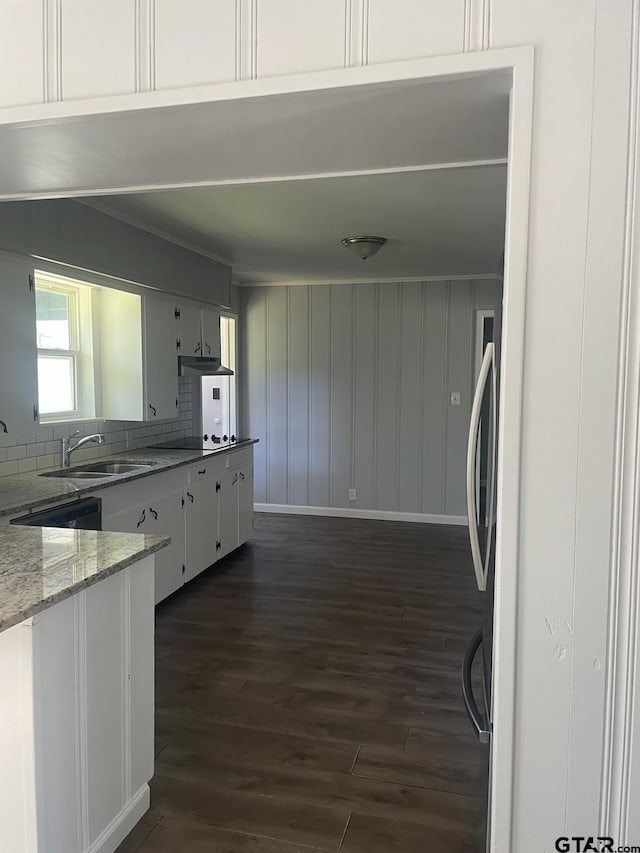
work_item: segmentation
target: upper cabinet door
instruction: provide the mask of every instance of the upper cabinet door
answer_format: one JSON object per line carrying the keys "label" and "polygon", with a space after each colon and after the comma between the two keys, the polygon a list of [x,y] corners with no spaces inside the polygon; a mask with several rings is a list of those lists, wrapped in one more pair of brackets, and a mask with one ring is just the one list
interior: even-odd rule
{"label": "upper cabinet door", "polygon": [[221,358],[220,327],[220,314],[217,310],[203,308],[201,311],[202,335],[202,354],[204,357]]}
{"label": "upper cabinet door", "polygon": [[28,260],[0,254],[0,281],[2,289],[2,314],[0,340],[0,360],[5,367],[0,373],[0,431],[14,437],[31,433],[37,420],[37,352],[35,302],[34,292],[30,284],[30,276],[33,271]]}
{"label": "upper cabinet door", "polygon": [[154,420],[175,418],[177,412],[178,374],[176,350],[176,331],[175,308],[173,302],[150,295],[144,295],[144,328],[143,332],[144,346],[145,381],[145,420]]}
{"label": "upper cabinet door", "polygon": [[177,354],[184,356],[203,356],[200,309],[196,305],[183,304],[179,306],[180,315],[179,318],[179,334],[180,346]]}

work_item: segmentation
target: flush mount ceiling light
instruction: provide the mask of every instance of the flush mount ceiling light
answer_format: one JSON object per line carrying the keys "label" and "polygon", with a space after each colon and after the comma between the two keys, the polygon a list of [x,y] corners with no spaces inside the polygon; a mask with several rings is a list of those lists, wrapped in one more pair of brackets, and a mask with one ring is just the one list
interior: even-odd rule
{"label": "flush mount ceiling light", "polygon": [[342,245],[351,250],[363,260],[370,258],[378,252],[383,245],[387,242],[387,238],[376,236],[355,236],[351,237],[346,237],[341,240]]}

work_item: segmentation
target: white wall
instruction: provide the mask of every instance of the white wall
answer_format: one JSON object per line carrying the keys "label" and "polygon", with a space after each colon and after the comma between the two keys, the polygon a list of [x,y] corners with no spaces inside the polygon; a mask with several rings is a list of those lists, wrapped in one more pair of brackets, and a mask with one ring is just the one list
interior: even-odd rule
{"label": "white wall", "polygon": [[[43,5],[42,0],[4,0],[11,8],[3,11],[3,19],[12,23],[0,29],[0,106],[12,106],[142,92],[340,67],[478,49],[487,45],[490,0],[325,0],[316,3],[285,0],[156,0],[152,3],[127,0],[53,0]],[[96,38],[87,37],[90,32],[100,35]]]}
{"label": "white wall", "polygon": [[[558,834],[590,834],[599,822],[600,804],[608,798],[606,720],[607,603],[615,577],[611,555],[617,549],[612,534],[618,368],[623,260],[629,249],[625,203],[627,177],[633,174],[638,115],[629,110],[639,88],[632,60],[639,54],[638,3],[624,0],[369,0],[304,4],[289,0],[237,0],[232,20],[223,1],[215,3],[217,32],[211,27],[212,4],[185,1],[179,22],[161,24],[171,1],[137,5],[138,21],[125,0],[112,4],[92,3],[90,24],[79,0],[46,4],[51,13],[44,19],[40,0],[15,0],[10,6],[13,26],[2,27],[0,51],[0,104],[39,103],[65,96],[141,91],[181,83],[178,56],[196,50],[199,56],[197,73],[211,81],[352,65],[465,50],[535,45],[535,93],[523,393],[521,516],[518,559],[517,672],[513,839],[499,841],[502,853],[535,853],[552,848]],[[209,37],[221,50],[210,50],[212,67],[202,70],[201,45]],[[89,44],[93,66],[78,61]],[[148,12],[156,5],[156,28]]]}
{"label": "white wall", "polygon": [[[345,508],[464,517],[466,513],[464,468],[474,369],[474,311],[499,305],[500,284],[495,280],[242,288],[242,345],[243,433],[261,439],[254,454],[255,501],[267,504]],[[450,391],[461,392],[461,406],[450,406]],[[349,502],[348,489],[357,488],[357,499]]]}

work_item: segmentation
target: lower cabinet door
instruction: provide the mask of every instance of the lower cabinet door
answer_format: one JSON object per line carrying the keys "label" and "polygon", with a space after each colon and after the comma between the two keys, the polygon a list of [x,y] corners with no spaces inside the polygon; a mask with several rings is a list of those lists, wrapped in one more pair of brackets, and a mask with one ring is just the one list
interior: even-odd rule
{"label": "lower cabinet door", "polygon": [[242,467],[239,472],[238,491],[238,545],[242,544],[251,538],[253,530],[253,466],[251,460],[249,464]]}
{"label": "lower cabinet door", "polygon": [[220,548],[218,549],[219,557],[225,556],[238,546],[238,498],[240,475],[239,469],[225,469],[221,475],[221,479],[219,518],[220,518],[219,531]]}
{"label": "lower cabinet door", "polygon": [[200,481],[189,484],[185,491],[185,562],[186,566],[185,580],[189,581],[214,563],[218,557],[216,546],[218,535],[218,496],[215,477],[208,477]]}
{"label": "lower cabinet door", "polygon": [[157,604],[184,584],[185,536],[184,512],[182,503],[184,491],[180,490],[162,496],[157,499],[127,509],[103,518],[103,530],[171,536],[171,544],[155,554],[155,600]]}

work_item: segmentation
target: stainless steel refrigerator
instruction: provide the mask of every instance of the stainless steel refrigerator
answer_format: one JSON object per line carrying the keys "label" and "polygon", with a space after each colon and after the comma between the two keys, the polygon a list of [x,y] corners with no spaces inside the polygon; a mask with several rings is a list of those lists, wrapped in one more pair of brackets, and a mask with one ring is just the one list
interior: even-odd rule
{"label": "stainless steel refrigerator", "polygon": [[[467,454],[467,506],[471,552],[475,581],[483,603],[482,614],[476,625],[470,628],[470,641],[464,656],[462,671],[462,689],[464,704],[472,726],[480,742],[490,744],[492,732],[492,689],[494,584],[496,527],[497,424],[498,407],[497,356],[493,322],[483,324],[482,335],[483,355],[476,386],[471,415]],[[491,792],[488,788],[487,809],[490,805]]]}

